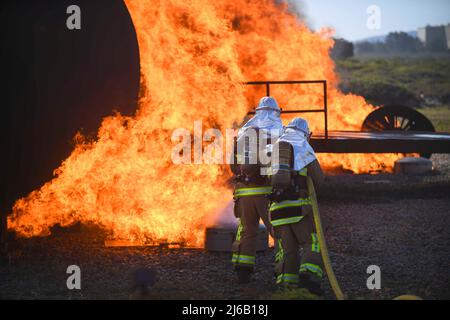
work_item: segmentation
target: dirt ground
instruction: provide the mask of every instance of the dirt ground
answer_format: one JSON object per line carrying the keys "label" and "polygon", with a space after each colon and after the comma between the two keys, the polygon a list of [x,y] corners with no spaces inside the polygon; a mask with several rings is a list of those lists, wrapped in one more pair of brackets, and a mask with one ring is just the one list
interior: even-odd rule
{"label": "dirt ground", "polygon": [[[389,299],[402,294],[414,294],[426,299],[450,299],[450,155],[434,155],[432,159],[436,170],[431,174],[419,176],[371,175],[339,175],[327,176],[325,185],[320,191],[320,207],[331,258],[336,275],[347,297],[351,299]],[[256,271],[252,283],[246,286],[237,286],[230,260],[230,253],[211,253],[198,249],[169,249],[149,247],[104,248],[105,232],[93,226],[78,226],[65,230],[55,230],[51,237],[16,240],[10,247],[10,265],[0,267],[0,298],[15,299],[128,299],[133,270],[140,267],[154,268],[157,273],[157,281],[148,296],[153,299],[269,299],[274,289],[273,270],[272,266],[273,254],[271,250],[258,254]],[[82,289],[70,291],[66,286],[66,268],[73,263],[81,268]],[[372,291],[366,288],[367,270],[368,265],[378,265],[381,269],[381,289]],[[326,291],[326,299],[334,299],[325,278],[323,284]]]}

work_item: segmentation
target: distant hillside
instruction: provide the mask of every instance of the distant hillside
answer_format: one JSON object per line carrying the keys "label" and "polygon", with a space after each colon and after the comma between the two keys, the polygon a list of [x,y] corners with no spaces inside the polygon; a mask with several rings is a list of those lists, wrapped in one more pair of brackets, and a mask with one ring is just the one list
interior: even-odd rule
{"label": "distant hillside", "polygon": [[[376,43],[385,42],[387,35],[382,35],[380,36],[375,36],[366,38],[359,40],[353,42],[357,43],[366,42],[372,43]],[[410,31],[405,33],[415,38],[417,38],[417,31]]]}
{"label": "distant hillside", "polygon": [[436,58],[428,57],[418,58],[409,58],[405,57],[385,59],[349,59],[337,61],[336,68],[341,80],[340,85],[341,90],[346,93],[354,93],[363,96],[370,102],[375,105],[390,104],[397,104],[406,105],[414,107],[450,105],[450,56],[442,57]]}

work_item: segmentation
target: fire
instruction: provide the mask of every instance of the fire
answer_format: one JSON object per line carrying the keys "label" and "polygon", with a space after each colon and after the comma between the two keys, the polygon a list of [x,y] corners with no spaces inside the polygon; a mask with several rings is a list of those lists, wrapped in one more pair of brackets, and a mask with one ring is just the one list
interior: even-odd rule
{"label": "fire", "polygon": [[[244,87],[241,82],[254,80],[327,79],[329,88],[329,124],[331,130],[359,130],[364,118],[373,109],[362,97],[341,94],[337,88],[338,81],[329,52],[334,43],[327,30],[316,33],[310,31],[284,3],[272,0],[197,0],[193,1],[171,0],[158,1],[125,0],[136,28],[139,44],[143,91],[135,117],[127,117],[117,114],[105,118],[94,141],[80,140],[74,151],[55,172],[55,178],[16,203],[8,225],[23,237],[49,235],[51,226],[58,224],[66,226],[78,221],[98,224],[110,231],[112,238],[138,240],[156,243],[163,241],[184,243],[195,246],[202,245],[204,228],[209,216],[231,199],[231,192],[224,182],[229,177],[225,166],[192,164],[176,165],[171,162],[172,147],[171,133],[179,127],[192,127],[194,121],[202,120],[204,128],[230,128],[239,123],[251,106],[263,93]],[[317,107],[323,105],[322,88],[312,85],[297,87],[277,87],[272,93],[283,106]],[[384,162],[390,163],[397,156],[339,155],[320,155],[320,161],[327,169],[338,166],[357,172],[368,172]],[[321,115],[307,115],[313,131],[323,130]]]}

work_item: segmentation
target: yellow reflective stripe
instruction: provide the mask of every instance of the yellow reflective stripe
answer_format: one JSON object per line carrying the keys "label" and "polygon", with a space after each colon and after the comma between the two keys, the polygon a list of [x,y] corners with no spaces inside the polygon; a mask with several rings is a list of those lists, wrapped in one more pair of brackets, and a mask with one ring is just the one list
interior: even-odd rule
{"label": "yellow reflective stripe", "polygon": [[316,253],[320,253],[320,245],[318,241],[317,235],[316,233],[312,233],[311,235],[312,241],[311,251]]}
{"label": "yellow reflective stripe", "polygon": [[275,262],[279,262],[283,260],[284,256],[284,250],[282,246],[282,239],[278,239],[277,242],[277,251],[275,257]]}
{"label": "yellow reflective stripe", "polygon": [[320,266],[313,264],[309,263],[305,263],[300,266],[300,270],[298,271],[303,272],[307,271],[311,272],[319,277],[322,277],[323,273],[323,272]]}
{"label": "yellow reflective stripe", "polygon": [[296,216],[298,217],[293,217],[281,219],[271,221],[271,223],[274,227],[282,225],[296,223],[302,220],[303,216]]}
{"label": "yellow reflective stripe", "polygon": [[238,191],[244,191],[261,190],[267,190],[271,191],[272,189],[272,187],[270,186],[266,186],[264,187],[255,187],[243,188],[239,188],[235,190]]}
{"label": "yellow reflective stripe", "polygon": [[270,194],[272,191],[272,187],[256,187],[254,188],[240,188],[235,190],[234,195],[236,197],[248,196],[255,195],[261,195]]}
{"label": "yellow reflective stripe", "polygon": [[272,205],[270,207],[269,211],[275,211],[283,208],[292,207],[298,207],[306,205],[311,205],[312,203],[310,198],[307,198],[303,199],[301,198],[297,200],[286,200],[276,203],[272,203]]}
{"label": "yellow reflective stripe", "polygon": [[277,280],[276,282],[277,284],[284,283],[298,283],[299,281],[299,276],[296,274],[281,274],[277,276]]}
{"label": "yellow reflective stripe", "polygon": [[233,263],[248,264],[255,264],[255,258],[254,256],[250,256],[235,254],[234,253],[232,257],[232,261]]}
{"label": "yellow reflective stripe", "polygon": [[261,195],[266,195],[272,193],[270,192],[252,192],[252,193],[236,194],[234,195],[236,199],[237,198],[248,196]]}
{"label": "yellow reflective stripe", "polygon": [[241,239],[241,234],[243,230],[243,225],[241,221],[241,219],[239,219],[238,229],[237,230],[236,237],[236,241],[240,241]]}
{"label": "yellow reflective stripe", "polygon": [[304,168],[299,171],[299,175],[303,176],[307,176],[307,168],[306,167]]}
{"label": "yellow reflective stripe", "polygon": [[275,164],[270,167],[271,170],[282,170],[291,171],[291,166],[286,164],[279,164],[275,165]]}

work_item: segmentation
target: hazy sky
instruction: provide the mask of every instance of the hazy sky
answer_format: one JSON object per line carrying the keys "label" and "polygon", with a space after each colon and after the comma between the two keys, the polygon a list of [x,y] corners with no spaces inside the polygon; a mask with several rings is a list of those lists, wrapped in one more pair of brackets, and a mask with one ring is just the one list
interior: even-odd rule
{"label": "hazy sky", "polygon": [[[349,40],[357,40],[368,37],[387,34],[392,31],[412,31],[427,24],[434,25],[450,23],[450,0],[293,0],[299,1],[301,6],[305,8],[305,12],[310,26],[315,29],[326,26],[331,26],[335,28],[336,32],[336,36],[345,38]],[[377,30],[372,30],[367,27],[367,21],[369,17],[366,11],[370,5],[377,5],[381,11],[381,28]]]}

